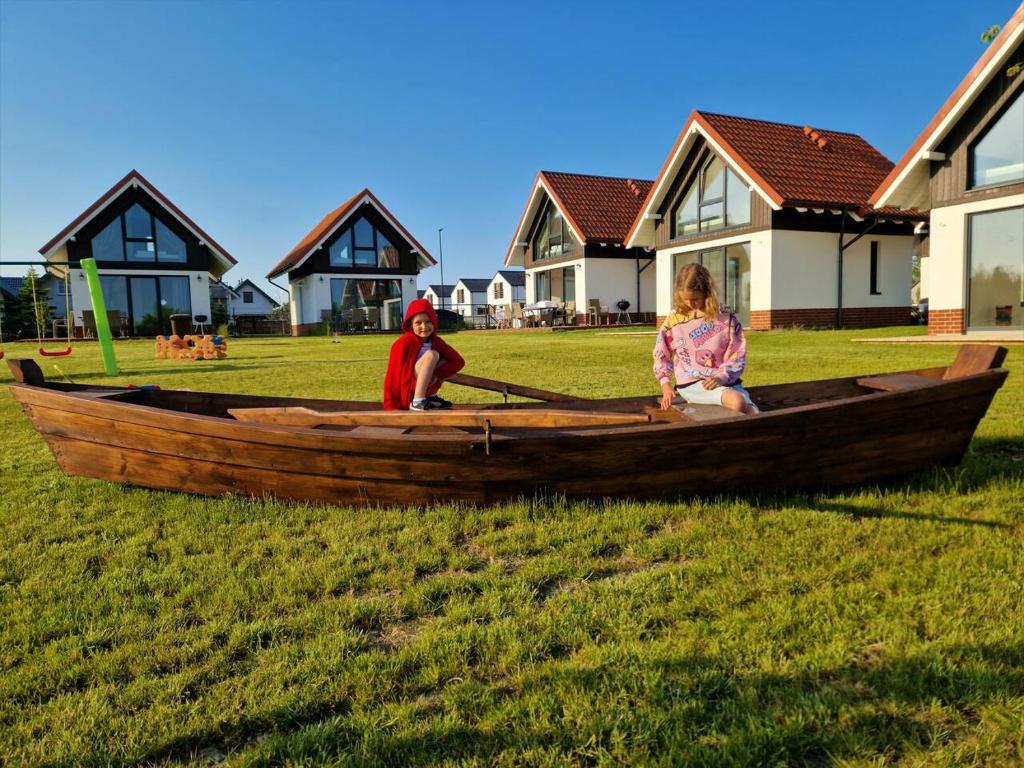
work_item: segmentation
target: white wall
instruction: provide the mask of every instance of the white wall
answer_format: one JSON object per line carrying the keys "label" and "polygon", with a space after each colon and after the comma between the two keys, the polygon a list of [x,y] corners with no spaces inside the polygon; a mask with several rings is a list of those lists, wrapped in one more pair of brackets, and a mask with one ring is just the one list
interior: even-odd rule
{"label": "white wall", "polygon": [[[838,233],[829,233],[774,230],[771,234],[771,309],[828,308],[836,306]],[[848,308],[910,306],[914,236],[874,235],[868,233],[847,249],[843,257],[843,306]],[[879,243],[878,286],[880,294],[870,294],[870,245],[873,240]]]}
{"label": "white wall", "polygon": [[701,251],[733,244],[750,243],[751,275],[751,310],[771,309],[772,232],[768,230],[756,232],[730,236],[695,244],[665,248],[657,252],[656,272],[657,276],[657,314],[662,317],[673,311],[673,298],[675,274],[674,267],[676,255]]}
{"label": "white wall", "polygon": [[1020,194],[934,209],[930,213],[930,255],[921,263],[929,262],[929,281],[927,286],[929,302],[929,311],[940,309],[965,309],[967,301],[967,222],[969,214],[1024,205],[1024,194]]}
{"label": "white wall", "polygon": [[[244,284],[237,292],[237,298],[229,293],[227,307],[230,316],[256,315],[261,316],[269,315],[275,308],[268,298],[251,286]],[[253,291],[253,303],[245,303],[243,297],[244,291]]]}
{"label": "white wall", "polygon": [[[507,280],[499,274],[494,277],[489,286],[486,294],[487,298],[487,303],[496,305],[509,304],[519,301],[525,301],[526,295],[526,291],[524,286],[513,287]],[[495,286],[499,283],[503,285],[503,295],[499,299],[495,294]]]}
{"label": "white wall", "polygon": [[[751,310],[825,308],[836,307],[837,261],[838,233],[805,232],[784,230],[766,230],[660,250],[657,255],[658,314],[663,316],[672,311],[675,255],[705,250],[736,243],[749,242],[751,263]],[[881,235],[873,237],[868,233],[844,252],[843,307],[876,307],[909,306],[914,236]],[[878,296],[870,293],[870,243],[873,239],[879,243]]]}

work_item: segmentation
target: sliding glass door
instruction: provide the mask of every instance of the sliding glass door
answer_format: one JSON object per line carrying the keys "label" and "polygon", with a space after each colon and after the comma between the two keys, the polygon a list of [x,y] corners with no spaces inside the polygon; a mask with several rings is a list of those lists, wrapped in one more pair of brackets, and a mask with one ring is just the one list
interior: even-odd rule
{"label": "sliding glass door", "polygon": [[[105,275],[100,277],[101,287],[107,310],[116,310],[128,319],[126,325],[134,336],[152,336],[171,333],[169,317],[173,314],[186,314],[191,316],[190,288],[187,276],[139,276]],[[118,333],[118,328],[111,328],[114,333]]]}
{"label": "sliding glass door", "polygon": [[675,275],[687,263],[700,263],[710,271],[718,286],[722,302],[730,307],[744,326],[749,326],[750,310],[750,293],[751,289],[750,274],[750,243],[740,243],[698,252],[690,252],[674,255],[673,292]]}
{"label": "sliding glass door", "polygon": [[969,265],[970,275],[968,329],[1004,329],[1024,327],[1024,207],[1020,207],[969,215]]}

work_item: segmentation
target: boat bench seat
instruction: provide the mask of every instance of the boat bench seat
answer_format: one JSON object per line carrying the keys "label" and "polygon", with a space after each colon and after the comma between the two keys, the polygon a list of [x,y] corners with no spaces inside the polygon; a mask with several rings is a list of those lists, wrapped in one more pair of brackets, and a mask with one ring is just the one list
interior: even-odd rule
{"label": "boat bench seat", "polygon": [[917,374],[893,374],[889,375],[874,376],[858,378],[855,382],[859,385],[870,389],[890,392],[910,390],[936,384],[935,379]]}
{"label": "boat bench seat", "polygon": [[682,402],[671,407],[687,420],[697,422],[716,420],[743,418],[746,414],[731,410],[721,406],[715,405],[694,404]]}

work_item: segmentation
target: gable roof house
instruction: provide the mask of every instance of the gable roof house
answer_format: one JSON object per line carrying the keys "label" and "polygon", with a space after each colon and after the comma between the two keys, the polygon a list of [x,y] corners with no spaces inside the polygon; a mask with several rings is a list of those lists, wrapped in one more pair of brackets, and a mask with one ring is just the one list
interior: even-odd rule
{"label": "gable roof house", "polygon": [[452,291],[452,301],[451,308],[465,318],[467,322],[483,326],[487,324],[488,314],[487,291],[491,281],[485,278],[481,279],[473,278],[461,278],[455,284]]}
{"label": "gable roof house", "polygon": [[674,276],[685,263],[699,262],[711,269],[724,299],[745,326],[761,329],[797,324],[823,327],[850,326],[863,327],[907,323],[910,319],[911,267],[915,224],[927,219],[921,212],[871,208],[869,197],[893,164],[857,134],[694,111],[686,122],[629,230],[624,246],[656,250],[658,318],[672,312]]}
{"label": "gable roof house", "polygon": [[235,285],[227,297],[227,306],[229,317],[250,316],[266,317],[281,305],[251,280],[246,278]]}
{"label": "gable roof house", "polygon": [[134,168],[42,247],[38,250],[50,264],[46,269],[61,278],[70,261],[71,302],[77,325],[83,323],[83,311],[92,311],[84,274],[75,263],[89,257],[96,259],[106,310],[121,313],[122,331],[134,335],[150,336],[170,332],[169,317],[173,314],[210,315],[209,281],[218,279],[237,262],[228,252]]}
{"label": "gable roof house", "polygon": [[929,233],[921,261],[921,296],[929,299],[929,334],[1008,331],[1018,337],[1024,328],[1024,74],[1024,7],[1020,6],[873,194],[870,202],[879,206],[916,206],[930,211]]}
{"label": "gable roof house", "polygon": [[487,290],[487,303],[494,305],[507,305],[513,302],[525,302],[525,294],[526,276],[524,270],[498,270],[491,280]]}
{"label": "gable roof house", "polygon": [[405,307],[416,297],[416,282],[419,271],[437,262],[369,189],[363,189],[324,217],[267,275],[268,280],[287,273],[293,335],[305,335],[327,323],[344,330],[400,330]]}
{"label": "gable roof house", "polygon": [[425,290],[422,297],[431,302],[435,309],[452,309],[452,296],[455,286],[452,284],[430,284]]}
{"label": "gable roof house", "polygon": [[504,265],[525,267],[525,296],[528,304],[543,300],[575,303],[577,315],[586,318],[588,302],[597,302],[603,319],[608,317],[609,309],[621,300],[629,301],[634,318],[648,313],[653,320],[655,288],[652,251],[624,245],[629,229],[653,182],[645,180],[542,171],[537,176],[504,260]]}

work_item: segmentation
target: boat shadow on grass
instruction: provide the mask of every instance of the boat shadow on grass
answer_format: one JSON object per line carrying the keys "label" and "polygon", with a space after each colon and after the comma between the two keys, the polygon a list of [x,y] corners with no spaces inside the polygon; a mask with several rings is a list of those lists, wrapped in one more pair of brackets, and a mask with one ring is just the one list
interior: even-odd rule
{"label": "boat shadow on grass", "polygon": [[[673,765],[822,765],[881,756],[893,762],[974,740],[976,730],[986,728],[990,743],[1004,744],[996,758],[1009,756],[1023,747],[1008,723],[984,714],[1018,695],[1024,686],[1024,645],[1017,643],[950,646],[900,657],[884,641],[850,649],[840,665],[788,674],[752,672],[740,660],[698,653],[675,656],[661,645],[652,646],[648,658],[633,656],[630,662],[582,666],[556,654],[533,673],[514,681],[482,671],[435,687],[403,685],[378,703],[410,705],[413,710],[401,726],[382,729],[373,717],[354,716],[349,698],[329,696],[263,713],[258,719],[242,715],[231,724],[172,738],[140,756],[142,763],[194,760],[211,751],[225,755],[253,749],[261,763],[274,764],[350,760],[362,765],[436,766],[453,762],[494,763],[523,753],[543,754],[583,765],[624,757],[662,759],[670,755]],[[582,722],[565,716],[559,691],[573,691],[573,711],[592,713]],[[505,724],[496,728],[459,713],[490,710],[489,721]]]}

